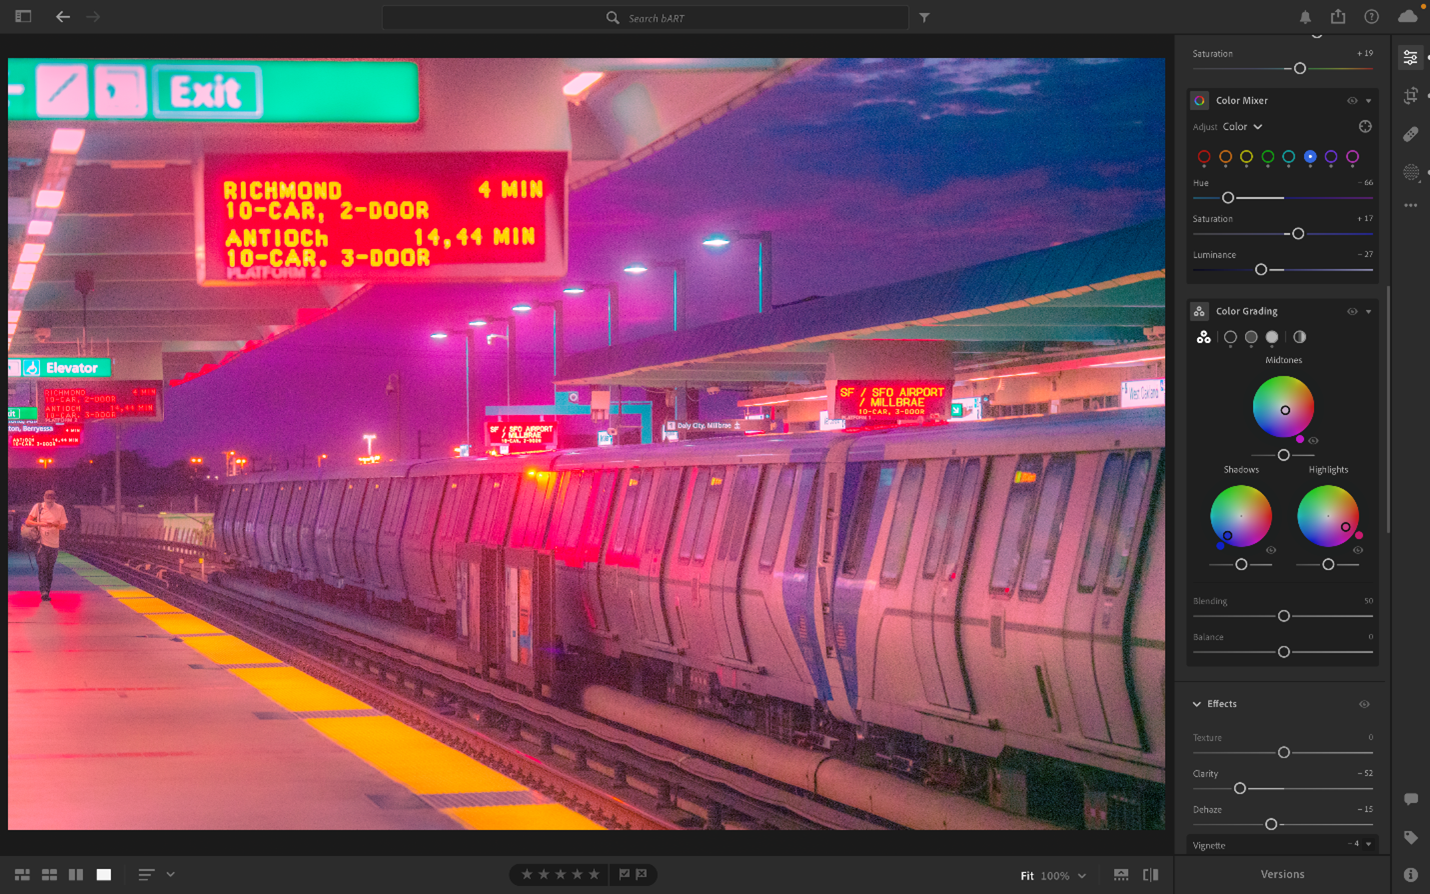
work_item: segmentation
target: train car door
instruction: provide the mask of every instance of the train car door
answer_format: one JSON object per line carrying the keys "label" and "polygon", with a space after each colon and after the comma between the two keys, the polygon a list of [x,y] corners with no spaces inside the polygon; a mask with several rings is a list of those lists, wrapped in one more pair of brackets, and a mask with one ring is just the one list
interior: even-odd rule
{"label": "train car door", "polygon": [[505,642],[502,658],[503,677],[534,692],[551,681],[553,640],[552,607],[554,597],[552,556],[544,546],[552,509],[556,474],[545,471],[528,471],[520,480],[507,546],[502,550],[501,617]]}
{"label": "train car door", "polygon": [[913,651],[927,701],[932,705],[970,712],[974,710],[959,640],[958,601],[962,588],[969,535],[982,492],[983,466],[980,457],[961,461],[955,458],[948,461],[943,470],[920,570],[914,582],[912,612]]}
{"label": "train car door", "polygon": [[826,651],[838,666],[850,707],[858,708],[858,621],[879,532],[894,484],[899,463],[890,461],[848,463],[841,491],[833,593],[827,617],[833,640],[826,642]]}
{"label": "train car door", "polygon": [[681,498],[681,489],[685,482],[685,469],[659,469],[655,474],[655,491],[641,544],[641,573],[657,606],[661,605],[671,630],[671,640],[676,649],[691,649],[691,640],[685,626],[685,613],[689,606],[681,604],[681,586],[666,586],[666,571],[671,553],[671,530],[675,525],[675,506]]}
{"label": "train car door", "polygon": [[1145,533],[1150,490],[1159,471],[1156,464],[1160,450],[1109,453],[1103,464],[1077,582],[1077,595],[1069,600],[1068,627],[1073,628],[1065,639],[1065,655],[1080,727],[1085,738],[1136,748],[1144,746],[1128,683],[1127,629],[1140,555],[1145,551]]}
{"label": "train car door", "polygon": [[733,470],[731,492],[720,528],[721,532],[711,564],[710,579],[711,612],[714,617],[716,634],[723,658],[749,664],[750,655],[742,609],[741,592],[741,571],[749,537],[752,515],[763,476],[764,467],[759,465],[743,465]]}

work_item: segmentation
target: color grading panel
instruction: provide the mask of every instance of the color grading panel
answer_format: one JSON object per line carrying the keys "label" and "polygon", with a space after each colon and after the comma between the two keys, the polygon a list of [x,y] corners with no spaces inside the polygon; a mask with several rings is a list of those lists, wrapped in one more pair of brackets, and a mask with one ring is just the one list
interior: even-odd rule
{"label": "color grading panel", "polygon": [[1191,226],[1189,234],[1188,282],[1193,283],[1373,283],[1377,281],[1379,220],[1377,158],[1379,91],[1371,88],[1304,89],[1224,88],[1191,91],[1187,148]]}
{"label": "color grading panel", "polygon": [[1346,371],[1347,362],[1378,356],[1380,327],[1375,300],[1287,300],[1207,303],[1204,322],[1189,327],[1189,370],[1199,385],[1188,394],[1194,460],[1189,469],[1188,541],[1189,545],[1188,663],[1192,665],[1313,666],[1375,665],[1378,652],[1378,465],[1380,430],[1375,402]]}

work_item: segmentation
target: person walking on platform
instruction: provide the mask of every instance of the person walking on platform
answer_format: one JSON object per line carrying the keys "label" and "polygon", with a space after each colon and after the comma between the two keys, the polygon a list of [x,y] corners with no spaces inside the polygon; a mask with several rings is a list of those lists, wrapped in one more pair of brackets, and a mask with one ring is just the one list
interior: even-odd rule
{"label": "person walking on platform", "polygon": [[36,504],[23,524],[39,528],[40,534],[38,549],[38,562],[39,584],[42,600],[49,602],[54,570],[58,555],[60,543],[59,532],[67,528],[67,517],[64,507],[57,503],[57,493],[53,490],[48,490],[44,493],[43,502]]}

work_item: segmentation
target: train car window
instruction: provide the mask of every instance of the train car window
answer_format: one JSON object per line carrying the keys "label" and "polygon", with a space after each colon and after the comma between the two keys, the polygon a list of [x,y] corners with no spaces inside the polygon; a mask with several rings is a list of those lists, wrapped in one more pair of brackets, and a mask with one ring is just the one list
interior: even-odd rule
{"label": "train car window", "polygon": [[763,471],[763,466],[742,466],[736,470],[734,485],[730,505],[727,510],[718,548],[718,557],[722,560],[739,559],[748,531],[749,514]]}
{"label": "train car window", "polygon": [[448,490],[445,477],[432,477],[412,480],[412,492],[402,529],[402,537],[407,538],[418,538],[428,548],[440,516],[441,504],[444,492]]}
{"label": "train car window", "polygon": [[1117,593],[1123,585],[1133,550],[1137,547],[1135,528],[1145,502],[1145,492],[1151,471],[1151,452],[1141,452],[1134,455],[1129,468],[1128,479],[1121,507],[1104,585],[1104,593]]}
{"label": "train car window", "polygon": [[389,495],[389,506],[383,520],[381,532],[384,536],[384,540],[400,534],[406,519],[406,511],[407,505],[410,501],[414,483],[412,479],[400,479],[395,481]]}
{"label": "train car window", "polygon": [[1121,453],[1111,453],[1106,458],[1093,510],[1092,518],[1079,574],[1078,588],[1080,592],[1091,592],[1096,586],[1103,564],[1106,545],[1126,463],[1125,455]]}
{"label": "train car window", "polygon": [[812,476],[809,492],[809,497],[801,523],[798,542],[794,559],[794,568],[807,568],[813,546],[818,515],[821,475],[818,466],[804,465],[803,476],[807,481]]}
{"label": "train car window", "polygon": [[473,485],[476,481],[476,476],[452,477],[447,479],[438,514],[436,529],[438,537],[443,540],[451,540],[463,538],[466,533],[466,523],[471,521]]}
{"label": "train car window", "polygon": [[953,514],[952,510],[958,497],[962,466],[958,460],[950,460],[945,469],[930,525],[930,535],[923,562],[922,575],[924,579],[932,579],[937,575],[941,559],[946,547],[946,540]]}
{"label": "train car window", "polygon": [[[850,576],[858,573],[867,540],[876,492],[880,484],[891,485],[896,463],[871,463],[865,465],[858,488],[846,546],[841,568],[841,575]],[[872,519],[875,525],[881,519]]]}
{"label": "train car window", "polygon": [[325,483],[321,504],[315,526],[325,534],[330,533],[336,525],[342,500],[347,488],[346,482],[340,479],[333,479]]}
{"label": "train car window", "polygon": [[535,527],[528,545],[534,546],[549,545],[551,541],[551,522],[555,508],[556,474],[549,472],[543,472],[537,474],[538,486]]}
{"label": "train car window", "polygon": [[358,481],[349,480],[343,490],[345,495],[341,505],[338,525],[338,529],[348,531],[355,530],[359,511],[362,503],[363,492]]}
{"label": "train car window", "polygon": [[1017,580],[1032,517],[1031,509],[1042,473],[1043,458],[1040,454],[1019,457],[1010,488],[990,582],[990,592],[995,596],[1010,597]]}
{"label": "train car window", "polygon": [[511,473],[487,476],[490,481],[490,501],[484,542],[495,545],[505,542],[509,526],[512,521],[513,509],[519,476]]}
{"label": "train car window", "polygon": [[982,470],[981,459],[969,459],[965,464],[959,494],[956,514],[948,538],[943,547],[941,561],[944,566],[950,568],[950,579],[956,576],[961,558],[959,551],[963,549],[966,541],[966,534],[979,501]]}
{"label": "train car window", "polygon": [[639,541],[639,536],[649,500],[654,474],[653,470],[646,469],[640,472],[638,478],[639,482],[633,493],[628,495],[634,498],[634,506],[630,515],[629,528],[622,539],[628,548],[628,553],[632,556],[636,554]]}
{"label": "train car window", "polygon": [[366,494],[359,521],[358,530],[365,532],[375,530],[380,522],[387,494],[387,485],[391,479],[377,479],[365,483],[364,488]]}
{"label": "train car window", "polygon": [[1045,596],[1065,514],[1074,467],[1074,459],[1071,455],[1053,456],[1047,466],[1034,520],[1027,563],[1024,567],[1020,589],[1020,600],[1041,601]]}
{"label": "train car window", "polygon": [[766,524],[759,562],[760,567],[765,568],[773,567],[777,554],[789,508],[796,468],[793,464],[786,464],[780,470],[767,511],[763,513],[766,519]]}
{"label": "train car window", "polygon": [[591,507],[590,502],[597,476],[594,472],[572,473],[578,477],[574,489],[574,498],[568,498],[569,505],[566,509],[566,515],[563,520],[564,529],[560,544],[569,547],[578,546],[583,528],[589,521]]}
{"label": "train car window", "polygon": [[566,547],[572,535],[572,527],[579,527],[579,519],[576,501],[580,479],[584,477],[581,471],[559,473],[554,504],[556,508],[554,512],[555,523],[549,527],[549,545]]}
{"label": "train car window", "polygon": [[925,462],[914,459],[906,464],[896,500],[894,512],[881,570],[881,583],[896,584],[902,573],[911,536],[916,507],[922,489],[925,472]]}
{"label": "train car window", "polygon": [[651,512],[651,519],[646,529],[642,550],[646,555],[663,551],[670,532],[671,520],[675,502],[678,498],[682,474],[681,469],[665,469],[658,472],[655,494]]}
{"label": "train car window", "polygon": [[717,466],[710,469],[705,497],[701,504],[699,521],[696,531],[692,560],[698,563],[703,561],[708,551],[716,514],[720,503],[720,497],[726,474],[726,466]]}
{"label": "train car window", "polygon": [[626,538],[630,525],[630,520],[636,504],[636,495],[640,486],[641,478],[639,470],[633,469],[622,473],[624,484],[621,489],[622,493],[620,508],[612,535],[610,550],[614,555],[624,555]]}
{"label": "train car window", "polygon": [[597,489],[594,507],[586,532],[585,548],[589,551],[599,552],[605,534],[617,478],[620,473],[613,471],[601,472],[600,483]]}
{"label": "train car window", "polygon": [[537,490],[534,472],[521,476],[518,480],[516,492],[516,504],[512,516],[510,534],[510,546],[517,547],[526,545],[531,528],[534,524],[533,511],[537,496]]}
{"label": "train car window", "polygon": [[710,467],[703,467],[697,471],[685,517],[678,556],[683,560],[689,560],[693,550],[695,535],[701,508],[705,497],[712,471]]}

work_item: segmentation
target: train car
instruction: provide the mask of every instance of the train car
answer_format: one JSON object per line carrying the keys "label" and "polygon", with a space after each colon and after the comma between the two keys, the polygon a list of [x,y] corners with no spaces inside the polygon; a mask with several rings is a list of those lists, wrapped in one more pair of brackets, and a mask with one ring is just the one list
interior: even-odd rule
{"label": "train car", "polygon": [[1152,408],[908,427],[877,431],[735,438],[506,457],[395,463],[309,475],[272,473],[229,485],[222,505],[234,520],[220,539],[242,565],[360,590],[406,607],[410,620],[460,642],[468,670],[539,695],[567,699],[588,680],[615,681],[637,694],[726,719],[790,743],[838,751],[914,777],[960,788],[995,762],[1046,761],[1067,776],[1100,772],[1161,786],[1165,764],[1164,411]]}

